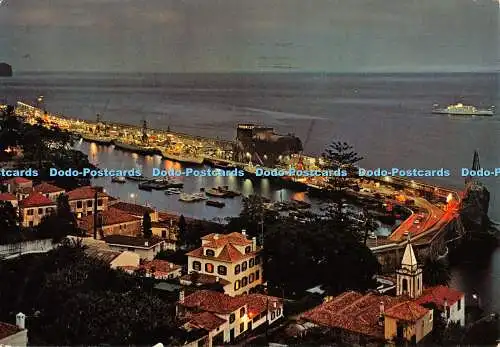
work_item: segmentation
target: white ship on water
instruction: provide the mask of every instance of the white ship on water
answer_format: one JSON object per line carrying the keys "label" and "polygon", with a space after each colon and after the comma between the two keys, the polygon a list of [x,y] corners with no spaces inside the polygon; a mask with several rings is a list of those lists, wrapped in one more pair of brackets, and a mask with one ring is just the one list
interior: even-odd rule
{"label": "white ship on water", "polygon": [[439,106],[435,104],[432,113],[435,114],[443,114],[461,116],[494,116],[494,105],[488,109],[480,109],[469,105],[465,105],[461,103],[456,103],[458,104],[451,105],[444,108],[439,108]]}

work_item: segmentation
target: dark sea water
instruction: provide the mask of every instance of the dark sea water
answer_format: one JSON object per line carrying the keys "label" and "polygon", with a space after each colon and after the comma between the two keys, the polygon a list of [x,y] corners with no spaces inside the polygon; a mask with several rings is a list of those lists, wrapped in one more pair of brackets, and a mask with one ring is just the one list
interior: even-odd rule
{"label": "dark sea water", "polygon": [[[331,140],[344,140],[354,145],[356,150],[365,158],[361,164],[365,168],[446,168],[451,170],[452,177],[423,179],[443,185],[461,189],[464,181],[459,169],[471,167],[474,150],[478,149],[482,168],[500,167],[499,145],[500,117],[464,118],[434,115],[430,112],[434,104],[446,105],[458,102],[483,107],[494,105],[499,109],[499,79],[497,74],[107,74],[83,73],[75,74],[21,73],[11,78],[0,78],[0,102],[13,103],[17,100],[34,103],[38,95],[44,95],[43,106],[50,112],[88,119],[95,119],[95,113],[101,113],[104,120],[138,124],[143,119],[147,119],[151,127],[162,127],[194,134],[232,139],[235,135],[235,126],[240,122],[254,122],[273,126],[281,133],[293,133],[302,138],[307,153],[319,155]],[[500,311],[500,251],[493,253],[490,264],[479,269],[455,269],[452,283],[466,292],[470,296],[474,290],[482,297],[482,304],[488,309]],[[491,193],[490,217],[500,221],[500,177],[483,179]],[[204,209],[193,208],[192,214],[205,214]]]}

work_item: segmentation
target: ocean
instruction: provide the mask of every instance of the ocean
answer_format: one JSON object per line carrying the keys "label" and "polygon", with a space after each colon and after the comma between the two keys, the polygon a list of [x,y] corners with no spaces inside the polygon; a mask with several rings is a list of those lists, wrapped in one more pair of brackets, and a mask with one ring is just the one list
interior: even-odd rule
{"label": "ocean", "polygon": [[[294,133],[303,140],[306,154],[321,154],[331,140],[347,141],[365,159],[359,164],[365,168],[448,169],[452,172],[450,177],[428,177],[421,180],[459,189],[465,187],[461,168],[471,168],[474,150],[479,151],[481,167],[493,169],[500,166],[498,142],[500,131],[500,117],[453,117],[431,114],[434,103],[443,106],[459,102],[485,108],[495,105],[498,111],[500,88],[498,74],[453,73],[447,74],[304,74],[294,73],[272,74],[122,74],[100,73],[19,73],[10,78],[0,78],[0,103],[14,103],[18,100],[34,104],[39,95],[44,95],[42,107],[51,112],[87,119],[95,119],[95,114],[99,112],[104,120],[138,124],[145,118],[151,127],[161,127],[199,135],[234,139],[236,125],[241,122],[260,123],[274,127],[279,133]],[[483,296],[482,302],[490,309],[500,310],[500,304],[497,299],[500,286],[500,251],[492,256],[490,266],[479,271],[454,271],[454,284],[469,294],[473,291]],[[481,179],[491,193],[489,217],[500,221],[500,176]]]}

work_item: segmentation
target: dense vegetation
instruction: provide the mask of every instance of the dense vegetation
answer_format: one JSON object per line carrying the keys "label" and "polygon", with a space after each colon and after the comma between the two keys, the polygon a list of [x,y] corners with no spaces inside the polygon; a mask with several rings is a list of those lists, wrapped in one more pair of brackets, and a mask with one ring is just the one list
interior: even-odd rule
{"label": "dense vegetation", "polygon": [[2,302],[0,309],[0,321],[12,321],[16,313],[21,312],[26,314],[30,343],[34,345],[95,345],[99,344],[126,345],[134,344],[151,345],[160,342],[168,343],[176,333],[173,322],[173,306],[160,300],[151,294],[146,282],[122,272],[110,269],[108,264],[86,256],[83,249],[79,244],[66,244],[45,255],[27,256],[8,261],[0,262],[0,283],[9,284],[0,286],[0,295]]}
{"label": "dense vegetation", "polygon": [[[72,148],[74,141],[74,136],[70,133],[61,129],[56,126],[51,126],[47,127],[42,120],[33,125],[25,123],[15,115],[14,107],[9,106],[0,113],[0,160],[9,162],[20,169],[26,169],[30,168],[39,172],[38,180],[51,180],[49,173],[49,168],[55,168],[59,170],[64,170],[70,168],[80,170],[87,167],[92,167],[85,154]],[[72,177],[58,177],[58,185],[66,189],[71,189],[82,184],[89,184],[89,179],[85,179]],[[19,158],[17,149],[22,153]]]}

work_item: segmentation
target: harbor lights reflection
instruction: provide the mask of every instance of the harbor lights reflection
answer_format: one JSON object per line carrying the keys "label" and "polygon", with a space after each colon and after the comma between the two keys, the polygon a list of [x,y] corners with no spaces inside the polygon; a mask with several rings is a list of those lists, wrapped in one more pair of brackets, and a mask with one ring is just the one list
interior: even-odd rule
{"label": "harbor lights reflection", "polygon": [[248,178],[243,182],[242,191],[243,195],[246,196],[252,195],[254,192],[253,182],[249,179]]}

